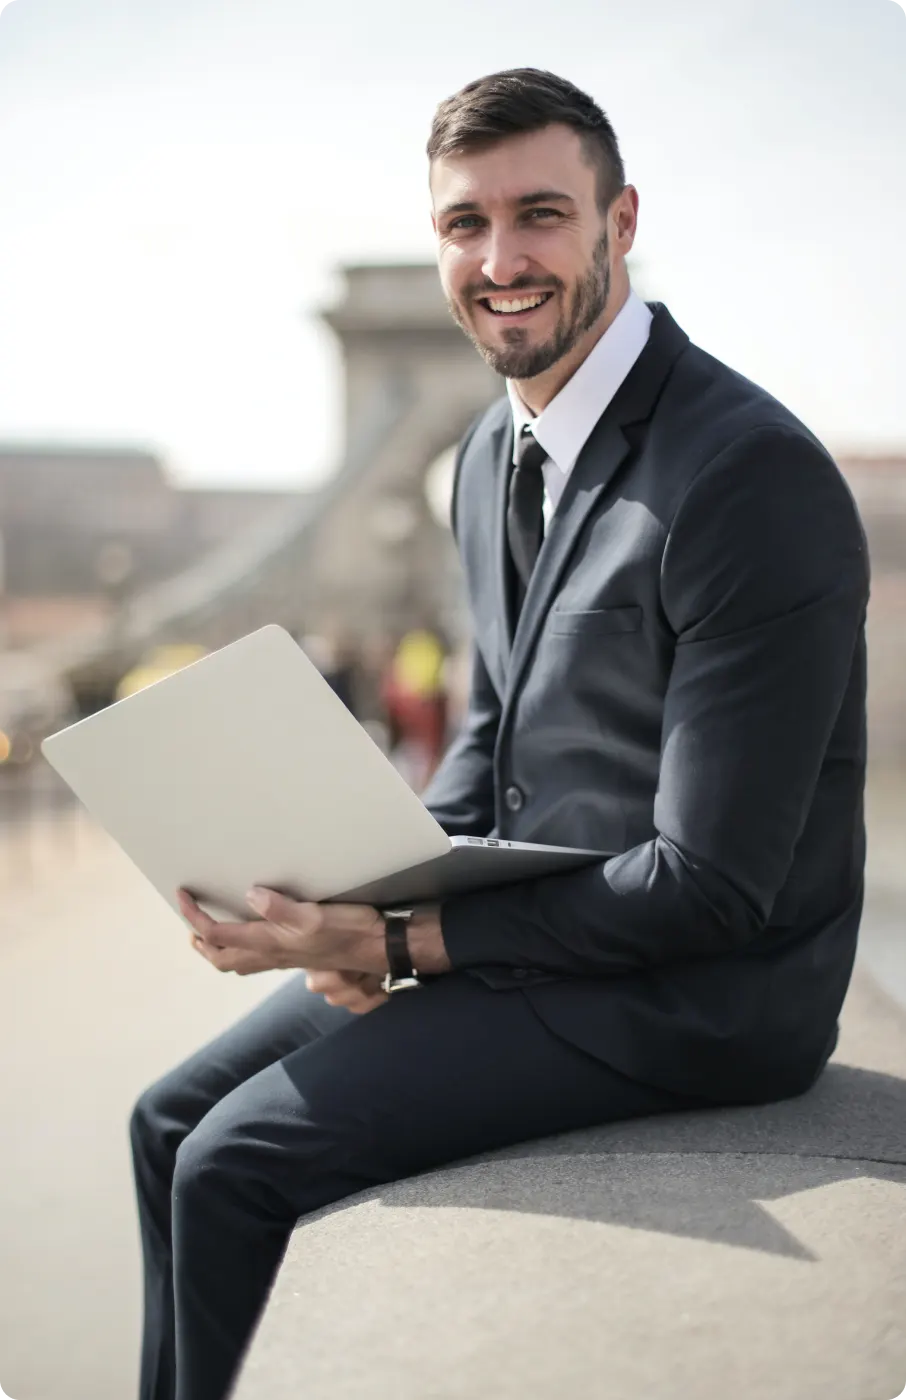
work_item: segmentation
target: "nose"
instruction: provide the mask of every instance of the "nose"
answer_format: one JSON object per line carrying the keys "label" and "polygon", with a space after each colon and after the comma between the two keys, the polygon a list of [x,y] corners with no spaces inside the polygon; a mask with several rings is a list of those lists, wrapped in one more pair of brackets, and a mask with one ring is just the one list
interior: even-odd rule
{"label": "nose", "polygon": [[488,235],[481,267],[483,276],[498,287],[506,288],[529,269],[529,256],[519,248],[518,234],[508,230],[491,230]]}

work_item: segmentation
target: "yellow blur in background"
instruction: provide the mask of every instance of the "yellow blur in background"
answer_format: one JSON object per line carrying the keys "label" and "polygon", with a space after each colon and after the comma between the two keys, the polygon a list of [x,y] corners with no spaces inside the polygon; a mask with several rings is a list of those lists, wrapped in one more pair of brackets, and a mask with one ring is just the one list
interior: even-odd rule
{"label": "yellow blur in background", "polygon": [[433,696],[442,689],[445,653],[438,639],[429,630],[415,629],[405,635],[399,645],[393,663],[393,681],[411,694],[422,696]]}
{"label": "yellow blur in background", "polygon": [[207,649],[197,644],[168,644],[155,647],[134,667],[123,676],[116,687],[114,698],[119,701],[180,670],[207,655]]}

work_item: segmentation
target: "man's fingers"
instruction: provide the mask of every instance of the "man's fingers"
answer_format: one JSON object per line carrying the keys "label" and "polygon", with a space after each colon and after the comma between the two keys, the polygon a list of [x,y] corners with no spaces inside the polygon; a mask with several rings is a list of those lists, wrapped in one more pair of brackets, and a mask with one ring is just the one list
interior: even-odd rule
{"label": "man's fingers", "polygon": [[186,892],[179,890],[178,897],[182,913],[194,931],[193,938],[200,938],[206,946],[217,948],[231,947],[236,948],[260,948],[266,935],[263,931],[265,927],[261,922],[231,923],[217,921],[204,912]]}
{"label": "man's fingers", "polygon": [[374,1009],[388,999],[385,993],[373,994],[368,994],[360,992],[350,991],[348,992],[324,997],[328,1004],[335,1006],[341,1006],[355,1014],[363,1014]]}
{"label": "man's fingers", "polygon": [[268,921],[294,931],[306,928],[313,916],[320,917],[319,907],[313,903],[296,901],[271,890],[260,887],[252,887],[247,896],[247,901],[252,909]]}
{"label": "man's fingers", "polygon": [[311,970],[306,973],[306,980],[309,990],[324,996],[332,995],[340,993],[355,986],[365,974],[351,973],[345,973],[333,970]]}
{"label": "man's fingers", "polygon": [[192,946],[207,961],[220,970],[226,970],[220,965],[224,956],[223,950],[194,933],[191,938]]}
{"label": "man's fingers", "polygon": [[208,915],[185,890],[178,890],[178,900],[181,912],[191,926],[190,945],[218,970],[244,976],[284,966],[286,962],[286,952],[281,934],[273,925],[266,921],[239,923],[220,922]]}
{"label": "man's fingers", "polygon": [[178,899],[181,911],[183,915],[195,931],[206,938],[218,928],[217,922],[204,911],[186,891],[179,889],[178,894]]}
{"label": "man's fingers", "polygon": [[252,924],[215,923],[212,933],[204,938],[207,943],[227,949],[262,951],[273,946],[275,939],[264,924],[259,922]]}
{"label": "man's fingers", "polygon": [[228,948],[220,949],[206,944],[201,940],[196,940],[196,949],[217,970],[224,973],[232,972],[240,976],[249,975],[267,970],[272,970],[274,965],[271,960],[254,952],[243,949]]}
{"label": "man's fingers", "polygon": [[306,984],[310,990],[323,996],[329,1005],[344,1007],[356,1014],[362,1014],[375,1008],[387,999],[387,995],[380,990],[380,977],[366,973],[312,970],[306,973]]}

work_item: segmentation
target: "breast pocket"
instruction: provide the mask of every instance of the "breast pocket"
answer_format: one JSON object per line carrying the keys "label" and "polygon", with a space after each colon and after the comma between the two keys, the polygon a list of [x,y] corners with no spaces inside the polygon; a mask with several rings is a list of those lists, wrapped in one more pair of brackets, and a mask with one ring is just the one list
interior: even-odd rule
{"label": "breast pocket", "polygon": [[634,632],[640,630],[642,619],[642,609],[640,605],[584,610],[553,609],[550,615],[549,632],[556,635],[595,635]]}

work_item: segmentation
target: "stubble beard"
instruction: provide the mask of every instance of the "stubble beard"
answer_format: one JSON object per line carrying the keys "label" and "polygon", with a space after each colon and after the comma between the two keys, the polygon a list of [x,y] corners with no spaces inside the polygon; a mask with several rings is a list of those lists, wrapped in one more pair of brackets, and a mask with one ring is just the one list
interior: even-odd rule
{"label": "stubble beard", "polygon": [[608,233],[605,229],[594,250],[589,268],[577,281],[572,297],[551,337],[539,346],[527,343],[530,332],[525,326],[504,329],[504,346],[489,345],[479,339],[458,303],[447,297],[449,312],[493,371],[505,378],[519,380],[530,379],[544,372],[569,353],[604,312],[609,298],[611,283]]}

